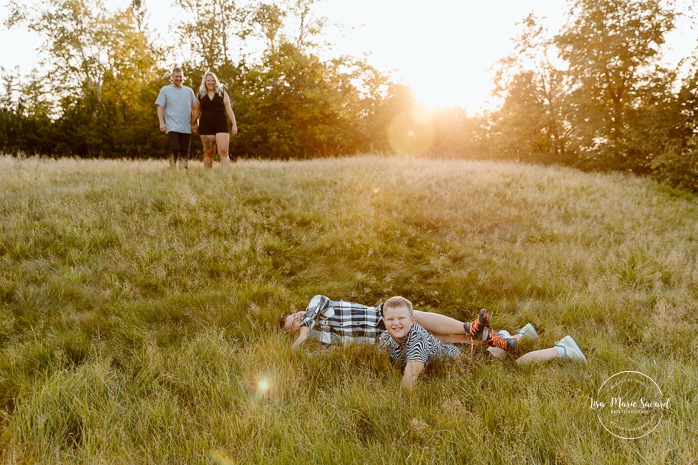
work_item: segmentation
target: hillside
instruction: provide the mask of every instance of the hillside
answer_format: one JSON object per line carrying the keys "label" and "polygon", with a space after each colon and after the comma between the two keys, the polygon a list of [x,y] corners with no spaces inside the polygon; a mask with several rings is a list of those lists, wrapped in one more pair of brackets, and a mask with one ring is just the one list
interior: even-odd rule
{"label": "hillside", "polygon": [[[164,162],[49,160],[0,158],[0,453],[4,463],[406,463],[697,463],[698,441],[692,431],[698,387],[698,320],[698,204],[695,197],[634,176],[591,174],[563,168],[484,162],[368,157],[290,162],[239,161],[230,173],[204,170],[199,163],[187,172],[167,171]],[[478,355],[431,367],[412,393],[400,390],[400,374],[373,347],[348,347],[325,352],[314,346],[292,353],[290,336],[274,329],[279,314],[304,309],[309,298],[316,294],[374,305],[395,294],[409,298],[416,307],[471,321],[482,306],[493,311],[493,327],[511,330],[531,321],[540,331],[542,343],[524,350],[547,347],[570,333],[588,353],[589,365],[558,362],[528,368]],[[626,369],[638,371],[654,379],[671,404],[656,430],[639,440],[620,440],[605,430],[588,404],[607,378]]]}

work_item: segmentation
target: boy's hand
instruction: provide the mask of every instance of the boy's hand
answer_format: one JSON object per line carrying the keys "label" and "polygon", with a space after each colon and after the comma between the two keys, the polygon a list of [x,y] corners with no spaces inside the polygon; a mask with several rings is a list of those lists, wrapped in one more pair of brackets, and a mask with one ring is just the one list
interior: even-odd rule
{"label": "boy's hand", "polygon": [[300,329],[300,333],[298,337],[294,343],[293,342],[292,348],[295,349],[299,348],[301,344],[305,341],[310,333],[310,328],[306,326],[302,326]]}
{"label": "boy's hand", "polygon": [[402,387],[406,389],[410,389],[413,387],[422,371],[424,370],[425,366],[424,362],[413,361],[407,363],[405,369],[404,374],[402,380]]}

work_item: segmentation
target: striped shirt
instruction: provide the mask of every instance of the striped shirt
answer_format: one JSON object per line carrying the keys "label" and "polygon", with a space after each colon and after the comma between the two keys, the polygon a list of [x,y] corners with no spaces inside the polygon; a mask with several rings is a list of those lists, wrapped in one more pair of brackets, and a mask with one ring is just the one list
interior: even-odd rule
{"label": "striped shirt", "polygon": [[460,351],[455,345],[443,343],[418,324],[414,322],[412,326],[402,342],[398,342],[386,331],[380,335],[379,346],[387,351],[392,362],[403,368],[407,363],[415,361],[420,362],[425,364],[436,359],[457,358],[461,355]]}
{"label": "striped shirt", "polygon": [[311,331],[309,336],[327,344],[336,344],[364,342],[373,344],[376,340],[385,330],[382,314],[382,306],[372,307],[350,302],[340,301],[334,301],[323,295],[317,295],[312,298],[305,311],[305,317],[299,325],[309,327]]}

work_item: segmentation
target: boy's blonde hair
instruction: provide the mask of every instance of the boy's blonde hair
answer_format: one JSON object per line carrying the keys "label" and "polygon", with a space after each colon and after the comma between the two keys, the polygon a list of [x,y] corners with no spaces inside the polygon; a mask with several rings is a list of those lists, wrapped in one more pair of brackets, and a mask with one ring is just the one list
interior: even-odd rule
{"label": "boy's blonde hair", "polygon": [[395,296],[386,300],[383,305],[383,310],[390,308],[397,308],[404,307],[408,309],[410,317],[414,316],[413,315],[413,307],[411,302],[407,299],[403,297],[399,296]]}

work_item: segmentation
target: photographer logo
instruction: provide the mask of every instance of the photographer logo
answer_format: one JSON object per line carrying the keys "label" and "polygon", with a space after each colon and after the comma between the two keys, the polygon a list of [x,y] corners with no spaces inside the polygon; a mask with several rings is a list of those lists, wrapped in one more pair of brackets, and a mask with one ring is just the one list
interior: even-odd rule
{"label": "photographer logo", "polygon": [[636,439],[646,436],[656,429],[660,423],[663,415],[669,408],[671,399],[664,397],[657,383],[650,377],[640,372],[634,371],[625,371],[617,373],[606,380],[599,389],[596,398],[591,398],[589,407],[597,413],[597,417],[604,428],[613,435],[621,439]]}

